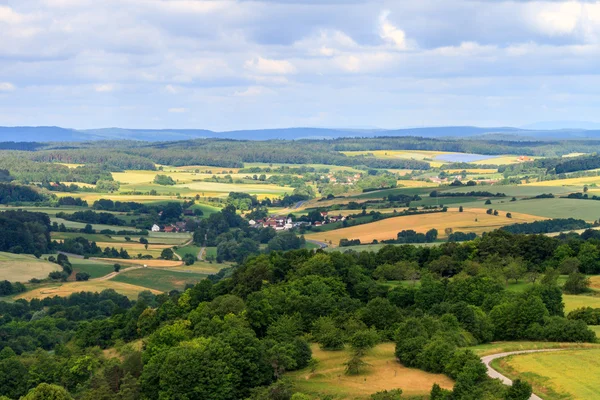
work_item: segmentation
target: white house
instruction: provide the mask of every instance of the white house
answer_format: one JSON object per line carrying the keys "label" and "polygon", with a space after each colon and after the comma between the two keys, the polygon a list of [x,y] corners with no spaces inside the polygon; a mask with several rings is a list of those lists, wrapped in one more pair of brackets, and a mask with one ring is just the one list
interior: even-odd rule
{"label": "white house", "polygon": [[151,229],[152,232],[160,232],[160,227],[158,225],[154,224]]}

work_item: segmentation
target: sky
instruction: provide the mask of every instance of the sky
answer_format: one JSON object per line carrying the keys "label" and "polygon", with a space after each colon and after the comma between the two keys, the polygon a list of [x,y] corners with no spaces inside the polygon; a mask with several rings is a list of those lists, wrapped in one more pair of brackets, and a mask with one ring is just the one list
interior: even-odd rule
{"label": "sky", "polygon": [[81,129],[107,127],[142,128],[188,128],[224,130],[295,127],[392,128],[451,125],[522,126],[539,121],[600,121],[600,1],[406,0],[267,0],[263,1],[221,0],[0,0],[0,126],[53,125]]}

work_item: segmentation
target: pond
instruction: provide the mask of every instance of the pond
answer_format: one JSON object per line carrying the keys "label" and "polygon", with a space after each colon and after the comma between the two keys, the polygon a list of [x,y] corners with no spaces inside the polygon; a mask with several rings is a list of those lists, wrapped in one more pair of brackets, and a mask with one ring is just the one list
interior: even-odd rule
{"label": "pond", "polygon": [[496,157],[494,156],[477,154],[461,153],[450,153],[448,154],[442,154],[435,157],[435,160],[449,162],[472,162],[484,160]]}

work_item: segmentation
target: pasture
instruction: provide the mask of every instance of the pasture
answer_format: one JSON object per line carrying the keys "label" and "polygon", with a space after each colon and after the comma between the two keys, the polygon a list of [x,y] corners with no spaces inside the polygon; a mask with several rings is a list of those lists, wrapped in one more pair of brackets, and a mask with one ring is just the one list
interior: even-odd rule
{"label": "pasture", "polygon": [[105,262],[100,260],[94,259],[87,259],[73,258],[73,257],[69,259],[73,267],[74,274],[78,272],[87,272],[92,279],[102,277],[107,275],[113,272],[115,263]]}
{"label": "pasture", "polygon": [[511,202],[507,200],[503,203],[499,203],[498,200],[492,200],[492,204],[490,207],[503,211],[515,212],[519,212],[528,214],[532,213],[549,218],[571,218],[582,219],[590,222],[600,218],[600,202],[589,200],[565,199],[559,198],[542,199],[522,200]]}
{"label": "pasture", "polygon": [[545,219],[528,214],[514,213],[512,218],[507,218],[503,215],[495,216],[486,214],[485,209],[466,209],[461,213],[455,208],[443,213],[433,213],[389,218],[371,223],[324,232],[307,234],[305,238],[329,243],[337,245],[341,239],[360,239],[363,244],[370,243],[374,240],[387,240],[396,238],[399,231],[406,230],[414,230],[419,233],[424,233],[433,228],[438,229],[438,238],[445,238],[445,228],[451,228],[455,231],[467,232],[473,232],[480,235],[485,232],[494,230],[506,225],[522,222],[528,222]]}
{"label": "pasture", "polygon": [[20,282],[24,283],[33,278],[42,279],[47,278],[49,273],[53,271],[61,270],[61,267],[56,264],[40,259],[38,259],[32,255],[23,255],[0,252],[0,280],[7,280],[11,282]]}
{"label": "pasture", "polygon": [[550,186],[546,181],[547,185],[541,186],[517,185],[496,185],[471,187],[467,186],[457,187],[445,187],[440,189],[439,191],[461,193],[470,192],[474,190],[488,191],[494,193],[503,193],[510,197],[506,198],[497,199],[498,202],[503,201],[508,202],[512,196],[519,198],[530,197],[545,193],[551,193],[556,196],[570,193],[576,191],[577,188],[565,186]]}
{"label": "pasture", "polygon": [[546,400],[571,399],[595,399],[600,398],[600,365],[598,361],[600,354],[600,349],[580,349],[578,350],[567,350],[556,352],[536,353],[512,356],[494,361],[492,365],[507,376],[513,378],[519,377],[531,383],[535,393],[540,394]]}
{"label": "pasture", "polygon": [[345,368],[344,364],[350,357],[349,350],[337,351],[323,351],[316,345],[312,345],[313,357],[320,362],[314,374],[307,369],[287,374],[293,381],[298,391],[315,396],[332,396],[336,399],[368,399],[371,394],[380,391],[401,388],[405,396],[422,396],[429,393],[433,384],[437,383],[442,387],[450,390],[453,386],[453,381],[445,375],[428,373],[421,370],[405,367],[397,362],[394,355],[395,344],[391,343],[385,343],[379,345],[370,351],[363,360],[370,365],[365,368],[365,373],[355,376],[348,376],[344,374]]}
{"label": "pasture", "polygon": [[125,271],[119,274],[109,281],[123,283],[150,288],[156,290],[163,292],[167,292],[174,289],[183,290],[187,284],[194,284],[205,278],[205,274],[182,272],[165,269],[159,269],[144,268]]}

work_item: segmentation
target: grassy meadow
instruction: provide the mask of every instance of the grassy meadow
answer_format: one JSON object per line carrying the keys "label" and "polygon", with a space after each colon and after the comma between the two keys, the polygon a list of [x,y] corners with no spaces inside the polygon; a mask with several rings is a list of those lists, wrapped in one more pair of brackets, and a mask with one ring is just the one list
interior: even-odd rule
{"label": "grassy meadow", "polygon": [[421,370],[405,367],[396,361],[394,354],[395,343],[383,343],[371,350],[363,360],[369,365],[363,374],[355,376],[348,376],[344,374],[345,368],[344,364],[350,357],[349,350],[335,351],[323,351],[316,345],[312,345],[313,357],[319,361],[317,368],[313,374],[307,369],[287,374],[293,381],[297,389],[301,392],[316,396],[332,396],[336,399],[368,399],[374,392],[402,388],[404,396],[422,396],[429,393],[433,384],[437,383],[442,387],[450,390],[453,386],[453,381],[445,375],[428,373]]}
{"label": "grassy meadow", "polygon": [[205,278],[205,274],[182,272],[165,269],[158,270],[158,269],[143,268],[141,269],[129,270],[119,274],[109,281],[119,283],[123,283],[140,286],[163,292],[166,292],[174,289],[183,290],[187,284],[194,284]]}
{"label": "grassy meadow", "polygon": [[32,255],[24,255],[0,252],[0,280],[7,280],[11,282],[20,282],[24,283],[33,278],[41,279],[46,278],[50,272],[56,271],[61,269],[57,264],[46,261],[42,259],[38,259]]}
{"label": "grassy meadow", "polygon": [[499,371],[513,379],[518,377],[531,383],[535,392],[547,400],[572,399],[595,399],[600,398],[600,365],[597,361],[600,357],[600,348],[592,349],[565,350],[554,352],[538,353],[518,355],[496,360],[491,364]]}

